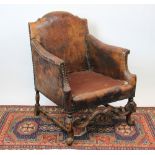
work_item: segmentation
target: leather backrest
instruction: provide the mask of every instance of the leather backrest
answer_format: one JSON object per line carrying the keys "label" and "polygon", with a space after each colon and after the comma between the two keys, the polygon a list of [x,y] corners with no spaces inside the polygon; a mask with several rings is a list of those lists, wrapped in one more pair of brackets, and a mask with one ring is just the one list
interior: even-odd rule
{"label": "leather backrest", "polygon": [[32,39],[36,39],[46,50],[64,60],[66,64],[67,71],[70,72],[85,70],[88,67],[86,55],[87,50],[86,43],[86,35],[88,34],[87,21],[86,19],[82,19],[69,13],[65,12],[53,12],[48,14],[47,14],[40,19],[39,19],[35,22],[29,24],[30,28],[30,38]]}

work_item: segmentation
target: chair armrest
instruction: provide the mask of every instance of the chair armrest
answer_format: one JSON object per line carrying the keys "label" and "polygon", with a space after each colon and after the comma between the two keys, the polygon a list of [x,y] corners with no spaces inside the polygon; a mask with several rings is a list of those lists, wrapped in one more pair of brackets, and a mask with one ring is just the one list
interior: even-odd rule
{"label": "chair armrest", "polygon": [[41,57],[49,62],[51,62],[51,63],[59,66],[65,62],[61,59],[57,57],[51,53],[46,50],[37,40],[31,40],[31,46],[36,49],[36,51]]}
{"label": "chair armrest", "polygon": [[89,35],[91,34],[87,35],[87,39],[88,51],[90,60],[90,64],[96,72],[99,72],[105,75],[110,76],[114,78],[127,81],[127,82],[133,86],[137,85],[136,84],[136,75],[130,73],[128,69],[127,61],[128,55],[131,52],[127,49],[123,48],[109,45],[101,42],[91,35]]}
{"label": "chair armrest", "polygon": [[[38,55],[44,60],[45,60],[53,66],[53,68],[50,68],[54,70],[55,73],[56,71],[60,73],[56,73],[59,74],[59,78],[61,78],[62,83],[62,87],[63,91],[65,94],[71,92],[71,89],[69,85],[67,76],[66,72],[65,65],[64,61],[56,56],[49,52],[36,40],[31,40],[31,45],[32,49],[34,48]],[[54,77],[54,74],[53,75]]]}

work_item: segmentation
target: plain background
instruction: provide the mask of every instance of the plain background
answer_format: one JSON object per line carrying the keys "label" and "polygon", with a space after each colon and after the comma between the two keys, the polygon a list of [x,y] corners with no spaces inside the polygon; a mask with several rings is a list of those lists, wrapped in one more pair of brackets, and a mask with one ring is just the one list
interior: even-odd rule
{"label": "plain background", "polygon": [[[154,106],[155,90],[154,86],[155,86],[155,48],[155,5],[54,5],[0,5],[0,79],[0,104],[2,105],[6,104],[30,105],[34,105],[34,97],[35,93],[34,91],[33,74],[31,54],[29,40],[28,23],[36,20],[49,12],[59,10],[68,11],[83,18],[87,18],[90,33],[92,34],[104,42],[115,45],[127,48],[131,50],[131,52],[128,58],[128,63],[129,69],[132,73],[136,73],[138,80],[135,100],[139,106]],[[41,104],[50,105],[53,103],[41,95]],[[122,104],[126,103],[126,100],[119,103]]]}

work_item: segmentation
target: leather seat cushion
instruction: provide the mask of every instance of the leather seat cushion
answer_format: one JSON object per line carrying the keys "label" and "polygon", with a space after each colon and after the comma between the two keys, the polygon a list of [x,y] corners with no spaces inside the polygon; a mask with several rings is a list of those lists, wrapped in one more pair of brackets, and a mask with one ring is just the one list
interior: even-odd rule
{"label": "leather seat cushion", "polygon": [[102,74],[91,71],[82,71],[80,72],[76,72],[69,74],[69,83],[71,88],[73,100],[74,101],[76,102],[86,100],[94,100],[94,99],[102,97],[110,93],[113,94],[115,94],[121,91],[122,92],[129,91],[127,90],[131,89],[131,85],[129,85],[127,81],[120,80],[114,79],[110,77],[106,76]]}

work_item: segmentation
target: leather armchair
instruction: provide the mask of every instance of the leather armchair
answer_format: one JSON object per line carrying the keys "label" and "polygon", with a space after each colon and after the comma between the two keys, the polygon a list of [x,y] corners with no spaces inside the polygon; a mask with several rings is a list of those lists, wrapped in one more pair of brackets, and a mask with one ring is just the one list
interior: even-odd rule
{"label": "leather armchair", "polygon": [[[136,109],[136,105],[132,98],[135,96],[136,80],[136,75],[130,73],[127,66],[127,58],[129,53],[128,49],[112,46],[101,42],[91,35],[89,33],[86,19],[82,19],[67,12],[53,12],[48,14],[47,14],[35,22],[29,24],[30,36],[30,40],[32,52],[32,57],[34,73],[34,78],[36,94],[35,115],[43,114],[50,119],[63,130],[68,133],[68,137],[66,141],[68,145],[72,144],[74,137],[74,132],[73,127],[86,128],[89,124],[96,116],[100,116],[108,114],[112,117],[126,117],[127,125],[135,125],[131,119],[131,115]],[[59,121],[49,117],[45,111],[41,110],[39,102],[39,92],[41,93],[51,100],[57,105],[63,108],[67,113],[65,125],[61,124]],[[92,109],[94,110],[90,116],[72,119],[72,114],[82,109]],[[128,99],[128,102],[124,108],[120,107],[112,107],[109,103],[123,99]],[[98,108],[101,104],[103,108]]]}

